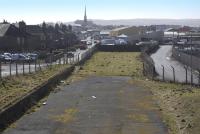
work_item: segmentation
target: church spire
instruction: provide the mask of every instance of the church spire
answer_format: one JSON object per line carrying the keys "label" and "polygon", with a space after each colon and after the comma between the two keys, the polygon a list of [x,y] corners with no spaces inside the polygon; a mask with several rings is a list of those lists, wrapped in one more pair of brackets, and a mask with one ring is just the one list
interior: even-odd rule
{"label": "church spire", "polygon": [[85,7],[85,11],[84,18],[84,22],[87,23],[87,13],[86,4]]}

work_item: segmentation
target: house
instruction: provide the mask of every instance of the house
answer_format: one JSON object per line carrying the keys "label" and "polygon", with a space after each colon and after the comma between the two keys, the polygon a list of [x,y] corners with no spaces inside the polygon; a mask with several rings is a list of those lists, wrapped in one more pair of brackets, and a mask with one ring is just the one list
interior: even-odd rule
{"label": "house", "polygon": [[43,27],[41,27],[38,25],[26,25],[26,32],[30,34],[31,35],[28,39],[28,45],[30,50],[46,49],[46,36],[42,28]]}
{"label": "house", "polygon": [[146,38],[149,42],[149,40],[154,40],[160,42],[162,42],[164,38],[164,32],[162,31],[147,31],[142,37],[142,38]]}
{"label": "house", "polygon": [[128,36],[128,41],[132,44],[133,42],[133,44],[139,41],[141,41],[141,37],[145,32],[146,31],[145,27],[139,27],[133,26],[131,27],[123,27],[115,29],[114,29],[110,32],[110,36],[115,37],[119,36],[124,35]]}
{"label": "house", "polygon": [[19,31],[21,30],[14,25],[6,22],[3,23],[0,23],[0,51],[23,51],[24,48],[25,50],[26,45],[25,47],[25,42],[26,34],[21,31]]}
{"label": "house", "polygon": [[105,39],[110,37],[110,31],[106,30],[102,30],[104,31],[100,31],[100,37],[101,39]]}
{"label": "house", "polygon": [[124,34],[117,36],[117,39],[122,39],[126,41],[128,41],[128,36]]}

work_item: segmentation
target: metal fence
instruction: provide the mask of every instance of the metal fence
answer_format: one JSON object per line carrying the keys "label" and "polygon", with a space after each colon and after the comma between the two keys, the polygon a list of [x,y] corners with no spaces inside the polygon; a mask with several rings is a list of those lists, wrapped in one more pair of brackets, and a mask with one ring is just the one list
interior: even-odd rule
{"label": "metal fence", "polygon": [[196,85],[199,86],[200,84],[200,70],[194,70],[187,66],[185,66],[182,68],[177,68],[173,66],[157,64],[155,65],[154,63],[150,62],[149,62],[148,58],[144,59],[143,57],[143,71],[144,75],[148,77],[153,80],[159,80],[165,82],[177,83],[186,84]]}
{"label": "metal fence", "polygon": [[6,62],[0,61],[0,76],[1,80],[2,78],[15,76],[29,74],[37,72],[48,68],[54,66],[52,65],[57,65],[72,64],[70,65],[76,64],[82,61],[91,56],[94,51],[96,50],[96,46],[93,46],[82,52],[80,52],[74,53],[74,56],[70,58],[66,55],[68,54],[63,54],[56,57],[57,58],[50,56],[52,57],[48,57],[48,60],[44,60],[26,61],[22,61]]}
{"label": "metal fence", "polygon": [[143,73],[145,77],[146,75],[149,79],[162,81],[164,82],[168,82],[186,84],[196,85],[199,86],[200,84],[200,70],[196,69],[196,70],[193,69],[188,66],[178,65],[174,66],[168,65],[167,64],[163,65],[158,63],[155,64],[148,51],[152,49],[153,45],[152,47],[148,48],[144,51],[143,50],[141,56],[143,60]]}

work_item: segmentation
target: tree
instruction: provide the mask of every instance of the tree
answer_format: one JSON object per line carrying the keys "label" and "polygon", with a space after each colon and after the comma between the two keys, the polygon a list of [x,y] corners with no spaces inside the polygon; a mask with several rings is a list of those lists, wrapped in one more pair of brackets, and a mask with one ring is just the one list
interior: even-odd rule
{"label": "tree", "polygon": [[42,27],[43,31],[46,32],[47,26],[45,22],[43,22]]}
{"label": "tree", "polygon": [[58,31],[59,31],[60,27],[58,23],[56,23],[55,26],[55,30]]}
{"label": "tree", "polygon": [[68,25],[68,28],[69,32],[72,32],[72,26],[70,25]]}
{"label": "tree", "polygon": [[62,23],[61,28],[63,32],[67,32],[68,30],[67,26],[63,24]]}

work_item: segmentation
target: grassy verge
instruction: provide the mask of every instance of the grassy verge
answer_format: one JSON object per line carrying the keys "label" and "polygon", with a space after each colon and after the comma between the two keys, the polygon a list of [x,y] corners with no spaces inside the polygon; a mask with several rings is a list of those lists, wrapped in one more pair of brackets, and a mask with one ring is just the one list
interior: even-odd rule
{"label": "grassy verge", "polygon": [[152,81],[145,78],[142,74],[142,63],[140,59],[140,53],[130,53],[126,52],[122,53],[114,52],[113,53],[109,52],[98,52],[81,68],[78,74],[74,75],[70,78],[70,81],[75,81],[86,77],[91,75],[114,76],[129,76],[133,78],[130,82],[131,83],[151,90],[155,97],[155,99],[160,107],[160,110],[163,114],[163,118],[169,128],[170,134],[199,134],[200,130],[200,124],[199,126],[200,116],[200,90],[196,88],[192,88],[189,86],[175,84]]}
{"label": "grassy verge", "polygon": [[42,71],[38,71],[38,72],[32,74],[28,74],[24,76],[22,75],[16,77],[6,78],[0,81],[0,109],[1,109],[7,105],[11,104],[11,103],[25,95],[33,90],[33,89],[49,79],[50,78],[55,75],[61,71],[62,71],[68,67],[70,66],[68,65],[55,65],[50,68],[46,69]]}

